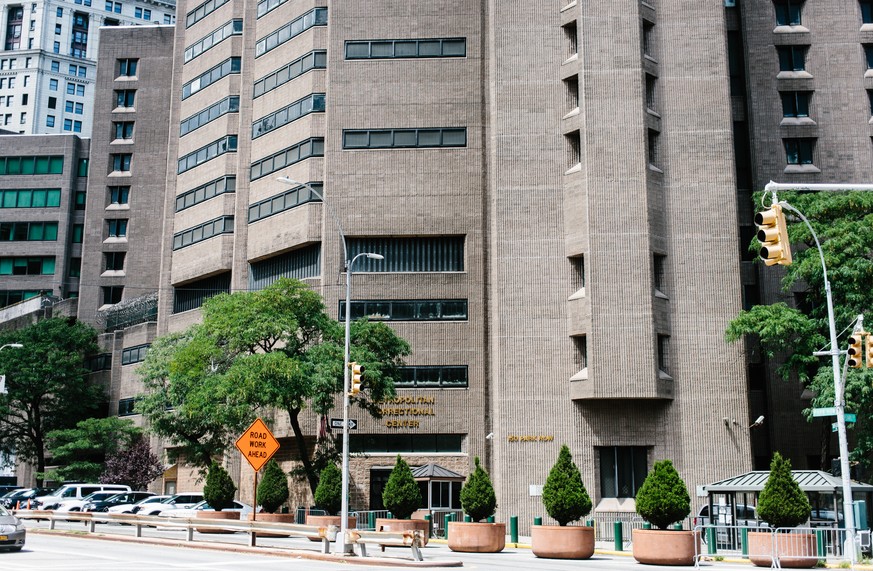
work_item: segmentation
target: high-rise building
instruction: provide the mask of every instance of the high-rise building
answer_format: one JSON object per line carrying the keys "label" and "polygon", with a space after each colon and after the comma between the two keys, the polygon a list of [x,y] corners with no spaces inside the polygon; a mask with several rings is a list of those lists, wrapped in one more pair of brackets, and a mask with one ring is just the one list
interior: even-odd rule
{"label": "high-rise building", "polygon": [[170,0],[93,0],[61,0],[39,0],[32,2],[19,2],[4,0],[0,5],[0,30],[3,34],[3,50],[0,54],[0,128],[17,133],[37,134],[44,133],[74,133],[89,137],[94,114],[95,72],[101,26],[121,26],[155,24],[173,24],[175,20],[175,4]]}

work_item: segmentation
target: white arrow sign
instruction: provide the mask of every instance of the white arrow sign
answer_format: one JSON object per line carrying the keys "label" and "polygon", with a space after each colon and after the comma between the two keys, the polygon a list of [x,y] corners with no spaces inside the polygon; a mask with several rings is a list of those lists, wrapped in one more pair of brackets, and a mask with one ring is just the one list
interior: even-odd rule
{"label": "white arrow sign", "polygon": [[[330,428],[341,429],[343,428],[343,419],[339,418],[330,418]],[[348,419],[348,429],[351,430],[357,429],[357,420],[353,419]]]}

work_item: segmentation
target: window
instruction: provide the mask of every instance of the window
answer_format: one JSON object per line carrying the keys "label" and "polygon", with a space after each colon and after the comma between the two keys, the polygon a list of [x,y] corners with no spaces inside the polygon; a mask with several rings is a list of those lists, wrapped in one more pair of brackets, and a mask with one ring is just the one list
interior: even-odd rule
{"label": "window", "polygon": [[600,477],[600,495],[604,498],[634,498],[646,477],[647,473],[647,448],[640,446],[599,447]]}
{"label": "window", "polygon": [[182,99],[189,97],[210,85],[231,74],[239,74],[241,70],[241,57],[232,57],[225,60],[220,64],[212,68],[200,76],[185,84],[182,89]]}
{"label": "window", "polygon": [[236,152],[238,138],[234,135],[228,135],[179,159],[177,172],[180,174],[196,167],[212,159],[229,152]]}
{"label": "window", "polygon": [[81,84],[77,85],[76,86],[76,95],[79,96],[84,96],[85,94],[85,86]]}
{"label": "window", "polygon": [[112,170],[118,172],[125,172],[130,171],[131,162],[132,154],[128,153],[123,153],[119,154],[111,154],[112,162]]}
{"label": "window", "polygon": [[[321,200],[318,195],[314,195],[307,187],[301,185],[253,204],[249,206],[249,211],[248,222],[252,223],[268,217],[291,209],[308,202]],[[313,182],[308,184],[319,193],[323,187],[321,182]]]}
{"label": "window", "polygon": [[0,260],[0,275],[53,275],[55,270],[55,257],[2,257]]}
{"label": "window", "polygon": [[66,101],[65,104],[65,112],[69,113],[73,113],[74,106],[74,102],[72,101]]}
{"label": "window", "polygon": [[654,287],[657,292],[663,293],[667,291],[666,274],[666,255],[655,253],[653,259],[653,277]]}
{"label": "window", "polygon": [[653,111],[656,109],[656,77],[647,73],[645,76],[646,86],[646,109]]}
{"label": "window", "polygon": [[670,338],[666,335],[658,335],[657,340],[657,349],[658,367],[661,372],[669,374],[670,370],[670,355],[669,346]]}
{"label": "window", "polygon": [[[409,321],[466,321],[468,316],[467,299],[445,299],[443,300],[383,300],[351,301],[351,319],[355,320],[365,317],[371,320]],[[339,320],[345,320],[345,300],[339,300]]]}
{"label": "window", "polygon": [[63,171],[63,156],[10,156],[6,157],[0,157],[0,175],[30,175],[53,174],[61,174]]}
{"label": "window", "polygon": [[381,260],[362,258],[356,263],[355,271],[360,273],[373,272],[464,272],[464,236],[432,237],[388,238],[346,238],[350,258],[362,252],[374,252],[382,254],[386,259]]}
{"label": "window", "polygon": [[7,9],[7,22],[5,48],[7,50],[19,49],[23,20],[23,7],[19,6],[12,6]]}
{"label": "window", "polygon": [[82,243],[83,239],[84,225],[80,224],[74,224],[72,229],[71,238],[71,242],[75,244],[76,243]]}
{"label": "window", "polygon": [[174,288],[173,313],[178,313],[195,309],[201,306],[205,300],[218,294],[230,292],[230,285],[231,273],[227,272],[222,274],[204,279]]}
{"label": "window", "polygon": [[135,407],[137,399],[135,398],[126,398],[122,399],[119,399],[118,406],[118,417],[126,416],[130,416],[136,414]]}
{"label": "window", "polygon": [[93,355],[86,358],[85,363],[85,367],[91,371],[94,372],[111,369],[112,359],[112,355],[109,353],[100,353],[102,354]]}
{"label": "window", "polygon": [[116,304],[122,301],[124,286],[105,286],[101,288],[103,296],[103,305]]}
{"label": "window", "polygon": [[59,23],[55,25],[55,35],[60,35],[62,32],[62,25]]}
{"label": "window", "polygon": [[350,450],[354,453],[386,453],[390,454],[405,453],[460,453],[463,435],[457,434],[374,434],[366,435],[350,434]]}
{"label": "window", "polygon": [[21,114],[20,112],[20,117],[19,124],[23,125],[26,124],[27,120],[27,116],[26,112],[22,112]]}
{"label": "window", "polygon": [[569,257],[569,261],[571,265],[571,294],[584,291],[585,285],[585,272],[584,255],[580,255]]}
{"label": "window", "polygon": [[132,59],[129,58],[125,59],[119,59],[118,61],[119,71],[118,75],[122,77],[132,77],[136,76],[137,69],[138,63],[138,59]]}
{"label": "window", "polygon": [[143,14],[142,8],[140,7],[136,7],[134,16],[137,18],[142,18]]}
{"label": "window", "polygon": [[184,56],[184,60],[186,63],[202,54],[225,39],[234,35],[238,35],[242,34],[243,28],[243,23],[242,19],[233,19],[212,32],[185,49]]}
{"label": "window", "polygon": [[779,61],[780,71],[801,71],[805,70],[806,63],[806,56],[809,46],[777,46]]}
{"label": "window", "polygon": [[270,174],[291,165],[311,157],[319,157],[324,156],[324,138],[311,138],[294,145],[266,158],[253,162],[250,171],[250,180],[254,180]]}
{"label": "window", "polygon": [[172,19],[170,15],[168,14],[164,14],[163,17],[163,23],[168,25],[171,24],[172,24]]}
{"label": "window", "polygon": [[571,337],[574,346],[575,368],[578,372],[570,379],[573,380],[585,379],[582,374],[588,366],[587,336],[583,335]]}
{"label": "window", "polygon": [[461,38],[432,39],[375,40],[361,41],[345,41],[345,59],[380,59],[403,58],[431,58],[466,57],[466,38]]}
{"label": "window", "polygon": [[865,55],[866,65],[868,69],[873,69],[873,44],[863,44]]}
{"label": "window", "polygon": [[253,122],[252,129],[252,139],[256,138],[273,130],[277,129],[298,119],[301,117],[314,112],[324,112],[325,108],[325,94],[321,93],[309,95],[281,109]]}
{"label": "window", "polygon": [[123,349],[122,354],[122,365],[126,365],[141,362],[145,359],[146,354],[151,345],[149,343],[137,346]]}
{"label": "window", "polygon": [[256,58],[272,50],[314,26],[326,26],[328,13],[327,8],[315,8],[281,27],[256,43]]}
{"label": "window", "polygon": [[133,139],[134,121],[125,121],[123,122],[113,122],[114,139]]}
{"label": "window", "polygon": [[60,62],[58,61],[52,60],[51,63],[51,71],[53,72],[57,72],[59,73],[60,66]]}
{"label": "window", "polygon": [[782,102],[783,116],[787,118],[809,117],[809,102],[812,92],[800,91],[789,91],[780,93]]}
{"label": "window", "polygon": [[103,271],[124,271],[124,262],[126,254],[125,252],[104,252],[104,266]]}
{"label": "window", "polygon": [[123,205],[128,204],[130,188],[129,186],[113,186],[108,188],[109,196],[109,204]]}
{"label": "window", "polygon": [[647,136],[648,160],[650,166],[658,168],[659,162],[659,135],[658,131],[651,129],[647,129]]}
{"label": "window", "polygon": [[180,136],[183,136],[192,131],[228,113],[235,113],[239,111],[239,96],[229,96],[203,110],[196,114],[181,121],[180,128]]}
{"label": "window", "polygon": [[0,191],[0,208],[35,208],[56,207],[60,207],[60,189],[32,189],[18,190],[9,189]]}
{"label": "window", "polygon": [[66,86],[66,90],[67,94],[71,95],[75,95],[75,84],[67,82]]}
{"label": "window", "polygon": [[343,149],[415,148],[450,147],[466,147],[466,128],[433,128],[431,129],[350,130],[343,130]]}
{"label": "window", "polygon": [[176,212],[178,212],[224,193],[230,193],[235,192],[235,188],[236,176],[227,176],[212,181],[187,192],[181,194],[176,197]]}
{"label": "window", "polygon": [[186,14],[186,28],[190,27],[229,1],[230,0],[207,0]]}
{"label": "window", "polygon": [[642,46],[643,54],[648,57],[654,59],[655,57],[654,33],[655,24],[647,20],[643,20],[642,25]]}
{"label": "window", "polygon": [[[57,91],[58,89],[58,80],[56,79],[50,79],[49,82],[49,90],[52,91]],[[56,98],[50,98],[50,102],[52,101],[51,100]]]}
{"label": "window", "polygon": [[59,54],[60,52],[60,42],[55,41],[54,43],[53,41],[53,53]]}
{"label": "window", "polygon": [[264,77],[255,81],[253,89],[253,97],[256,98],[284,84],[313,69],[325,69],[327,61],[326,51],[320,50],[315,50],[295,60],[276,71],[271,73]]}
{"label": "window", "polygon": [[401,389],[424,388],[468,388],[468,366],[462,366],[405,366],[400,368],[401,379],[395,383],[396,388]]}
{"label": "window", "polygon": [[81,277],[81,257],[72,257],[70,260],[68,275],[68,277]]}
{"label": "window", "polygon": [[66,131],[71,132],[73,128],[73,123],[72,119],[65,119],[64,122],[63,130]]}
{"label": "window", "polygon": [[128,219],[107,219],[107,236],[111,238],[122,237],[126,237],[127,233]]}
{"label": "window", "polygon": [[796,26],[801,25],[801,12],[804,0],[774,0],[774,4],[776,16],[777,25],[782,26]]}
{"label": "window", "polygon": [[56,11],[56,16],[60,18],[61,17],[63,16],[63,9],[62,7],[58,7]]}
{"label": "window", "polygon": [[77,175],[79,177],[84,177],[88,176],[89,160],[88,158],[82,158],[78,160]]}
{"label": "window", "polygon": [[222,216],[204,223],[175,234],[173,238],[173,250],[177,250],[203,241],[219,235],[233,233],[234,221],[234,216]]}
{"label": "window", "polygon": [[51,115],[47,115],[46,120],[46,126],[49,127],[54,127],[55,125],[55,116]]}
{"label": "window", "polygon": [[58,232],[58,222],[2,222],[0,225],[0,241],[56,241]]}
{"label": "window", "polygon": [[116,107],[134,107],[135,96],[136,90],[115,90]]}
{"label": "window", "polygon": [[783,140],[785,148],[787,165],[802,165],[813,164],[813,153],[815,142],[815,138],[788,138]]}
{"label": "window", "polygon": [[257,19],[281,5],[285,3],[288,0],[259,0],[257,7]]}
{"label": "window", "polygon": [[250,264],[249,281],[249,289],[253,291],[263,289],[281,277],[300,279],[316,277],[320,276],[320,244],[299,248],[286,253]]}
{"label": "window", "polygon": [[862,24],[873,24],[873,0],[860,0],[860,4],[862,20]]}
{"label": "window", "polygon": [[86,191],[75,191],[74,200],[75,210],[85,210],[86,206],[87,195]]}

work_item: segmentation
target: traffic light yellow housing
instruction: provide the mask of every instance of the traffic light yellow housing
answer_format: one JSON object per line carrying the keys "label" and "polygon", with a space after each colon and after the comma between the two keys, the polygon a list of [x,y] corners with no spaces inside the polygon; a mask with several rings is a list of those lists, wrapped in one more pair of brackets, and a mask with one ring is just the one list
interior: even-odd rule
{"label": "traffic light yellow housing", "polygon": [[873,335],[867,335],[866,338],[866,347],[865,345],[866,353],[866,367],[873,368]]}
{"label": "traffic light yellow housing", "polygon": [[[848,357],[848,367],[855,368],[861,368],[863,360],[862,355],[861,341],[862,337],[860,333],[853,333],[848,340],[849,346],[847,351]],[[870,346],[869,335],[868,337],[867,345]]]}
{"label": "traffic light yellow housing", "polygon": [[792,258],[785,219],[780,204],[773,204],[771,208],[760,212],[755,215],[755,222],[758,227],[757,239],[761,242],[760,256],[768,267],[777,264],[788,265],[792,263]]}
{"label": "traffic light yellow housing", "polygon": [[355,362],[350,362],[349,367],[351,371],[351,381],[349,395],[356,395],[361,392],[362,378],[362,374],[364,371],[364,367]]}

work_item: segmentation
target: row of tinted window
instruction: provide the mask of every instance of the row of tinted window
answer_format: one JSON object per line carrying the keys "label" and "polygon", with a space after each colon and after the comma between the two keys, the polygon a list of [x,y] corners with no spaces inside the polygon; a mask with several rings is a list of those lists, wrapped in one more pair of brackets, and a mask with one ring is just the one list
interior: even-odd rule
{"label": "row of tinted window", "polygon": [[289,0],[259,0],[257,7],[257,18],[259,18],[283,4]]}
{"label": "row of tinted window", "polygon": [[151,345],[149,343],[137,346],[123,349],[122,354],[122,365],[127,365],[143,361]]}
{"label": "row of tinted window", "polygon": [[443,39],[418,39],[345,41],[345,59],[379,59],[402,58],[425,58],[466,57],[466,42],[465,38],[447,38]]}
{"label": "row of tinted window", "polygon": [[401,377],[399,381],[395,383],[396,388],[468,388],[468,366],[406,366],[400,368]]}
{"label": "row of tinted window", "polygon": [[184,61],[187,62],[197,57],[218,43],[229,37],[242,34],[243,28],[243,23],[242,19],[233,19],[185,49],[184,56]]}
{"label": "row of tinted window", "polygon": [[0,241],[53,241],[57,240],[58,226],[57,222],[5,222],[0,224]]}
{"label": "row of tinted window", "polygon": [[313,9],[278,29],[256,43],[256,57],[260,56],[268,52],[294,37],[315,26],[323,26],[327,25],[327,8],[322,7]]}
{"label": "row of tinted window", "polygon": [[786,154],[786,160],[789,165],[806,165],[813,164],[813,155],[816,138],[787,138],[783,140]]}
{"label": "row of tinted window", "polygon": [[223,216],[175,234],[174,233],[173,244],[173,249],[177,250],[208,239],[215,236],[233,232],[234,220],[234,216]]}
{"label": "row of tinted window", "polygon": [[0,190],[0,208],[36,208],[59,207],[60,203],[61,189],[10,189],[8,190]]}
{"label": "row of tinted window", "polygon": [[182,99],[185,99],[228,75],[240,73],[241,67],[241,57],[230,57],[193,80],[183,85],[182,94]]}
{"label": "row of tinted window", "polygon": [[230,287],[231,273],[227,272],[219,275],[210,277],[187,284],[183,286],[174,287],[174,301],[173,312],[178,313],[195,309],[200,307],[206,299],[222,293],[230,293]]}
{"label": "row of tinted window", "polygon": [[224,193],[231,193],[235,192],[235,188],[236,176],[227,176],[212,181],[180,195],[176,197],[176,212],[180,211]]}
{"label": "row of tinted window", "polygon": [[263,289],[282,277],[301,279],[316,277],[320,275],[320,243],[301,248],[251,264],[249,274],[249,290],[255,290]]}
{"label": "row of tinted window", "polygon": [[254,82],[253,93],[253,97],[256,98],[284,84],[313,69],[326,69],[327,57],[326,51],[320,50],[315,50],[297,59],[262,78]]}
{"label": "row of tinted window", "polygon": [[125,398],[119,400],[118,405],[118,416],[128,416],[136,414],[135,410],[135,406],[138,399],[136,398]]}
{"label": "row of tinted window", "polygon": [[11,156],[9,157],[0,157],[0,175],[23,175],[62,174],[64,161],[63,156]]}
{"label": "row of tinted window", "polygon": [[181,174],[225,153],[236,151],[238,139],[236,135],[228,135],[179,159],[177,172]]}
{"label": "row of tinted window", "polygon": [[52,275],[55,271],[55,258],[50,256],[45,256],[41,257],[6,257],[0,258],[0,275]]}
{"label": "row of tinted window", "polygon": [[464,271],[464,236],[449,236],[447,237],[420,237],[398,238],[375,237],[361,238],[347,238],[349,259],[360,253],[367,252],[379,253],[385,257],[381,260],[360,257],[355,267],[355,272],[457,272]]}
{"label": "row of tinted window", "polygon": [[250,180],[255,180],[280,170],[288,166],[311,157],[319,157],[324,156],[324,138],[310,138],[292,146],[266,158],[253,162],[250,171]]}
{"label": "row of tinted window", "polygon": [[103,353],[89,356],[85,359],[85,367],[91,371],[94,372],[111,369],[112,361],[112,355],[109,353]]}
{"label": "row of tinted window", "polygon": [[197,6],[186,14],[186,28],[190,27],[210,14],[220,7],[228,2],[230,0],[207,0],[207,1]]}
{"label": "row of tinted window", "polygon": [[41,291],[33,290],[0,290],[0,307],[5,307],[40,295]]}
{"label": "row of tinted window", "polygon": [[349,434],[350,451],[358,453],[460,453],[463,435],[457,434],[420,434],[379,434],[363,435]]}
{"label": "row of tinted window", "polygon": [[196,114],[181,121],[180,126],[180,137],[184,135],[227,113],[235,113],[239,111],[239,96],[229,96],[210,106]]}
{"label": "row of tinted window", "polygon": [[[467,320],[468,316],[467,299],[431,300],[375,300],[351,301],[351,318],[355,320],[365,317],[372,320],[409,321],[460,321]],[[339,320],[345,320],[345,300],[339,300]]]}
{"label": "row of tinted window", "polygon": [[428,128],[426,129],[399,129],[343,130],[343,149],[411,148],[454,147],[466,147],[466,128]]}
{"label": "row of tinted window", "polygon": [[325,112],[325,94],[321,93],[315,93],[300,99],[283,108],[255,121],[252,127],[252,137],[253,139],[258,137],[292,122],[308,114],[315,112]]}
{"label": "row of tinted window", "polygon": [[[321,199],[310,191],[310,189],[304,186],[297,187],[256,203],[249,206],[248,222],[252,223],[284,211],[289,210],[303,204],[313,201],[320,201]],[[309,184],[316,190],[320,192],[322,188],[322,182],[314,182]]]}

